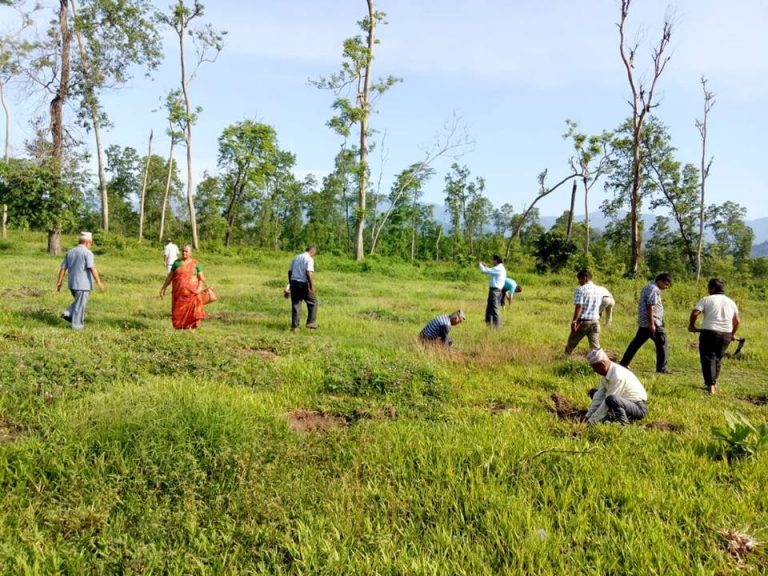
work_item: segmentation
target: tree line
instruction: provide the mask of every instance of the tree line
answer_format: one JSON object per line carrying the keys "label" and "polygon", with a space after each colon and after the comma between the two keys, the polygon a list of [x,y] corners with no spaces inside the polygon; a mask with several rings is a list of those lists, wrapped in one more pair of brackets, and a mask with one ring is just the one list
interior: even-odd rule
{"label": "tree line", "polygon": [[[635,277],[644,267],[696,276],[721,265],[750,270],[753,233],[744,223],[746,209],[732,202],[712,206],[706,202],[705,186],[713,161],[707,157],[707,124],[715,99],[702,77],[703,117],[695,121],[702,143],[700,165],[678,160],[669,129],[655,113],[657,86],[669,60],[672,24],[665,20],[659,40],[651,50],[648,73],[640,74],[639,46],[627,43],[624,33],[633,0],[621,0],[618,26],[621,57],[629,85],[630,116],[613,129],[589,135],[568,119],[563,137],[572,144],[572,154],[563,160],[553,183],[547,168],[538,175],[538,193],[531,204],[514,208],[511,202],[495,208],[486,195],[486,183],[459,160],[471,142],[456,118],[448,122],[430,150],[400,170],[389,184],[377,179],[370,165],[370,150],[386,144],[370,124],[377,101],[402,80],[396,77],[376,78],[372,68],[385,15],[367,0],[358,35],[344,40],[340,71],[313,83],[334,95],[328,127],[338,134],[341,144],[330,173],[322,179],[295,177],[296,155],[281,148],[275,127],[246,117],[227,126],[219,136],[217,169],[193,183],[193,128],[202,110],[193,104],[193,83],[200,66],[214,63],[223,46],[226,33],[205,22],[204,4],[178,0],[163,12],[145,0],[61,0],[47,7],[55,16],[43,38],[30,32],[43,7],[24,0],[0,0],[0,9],[15,14],[16,27],[0,35],[0,96],[5,118],[5,154],[0,169],[0,201],[3,205],[3,236],[7,226],[48,231],[50,253],[60,252],[60,233],[86,227],[108,234],[159,240],[168,235],[192,237],[193,245],[246,245],[269,250],[297,250],[310,243],[360,260],[375,253],[410,260],[470,261],[490,252],[532,259],[541,271],[597,262]],[[105,145],[104,130],[111,124],[100,95],[126,84],[137,71],[152,74],[168,51],[160,42],[164,30],[175,32],[180,82],[165,98],[167,152],[153,151],[152,128],[145,153],[115,144]],[[28,119],[35,129],[22,157],[9,157],[11,111],[5,94],[9,85],[49,101],[48,115]],[[570,186],[562,215],[549,231],[540,226],[537,202]],[[589,197],[597,184],[611,193],[599,207],[610,221],[599,233],[591,227]],[[438,166],[453,159],[442,175],[444,210],[422,200],[425,184],[438,177]],[[84,142],[74,137],[76,124],[92,138],[98,174],[88,173]],[[640,212],[644,207],[661,215],[644,231]],[[178,146],[185,148],[184,178],[176,156]],[[579,195],[583,200],[584,221],[577,220]]]}

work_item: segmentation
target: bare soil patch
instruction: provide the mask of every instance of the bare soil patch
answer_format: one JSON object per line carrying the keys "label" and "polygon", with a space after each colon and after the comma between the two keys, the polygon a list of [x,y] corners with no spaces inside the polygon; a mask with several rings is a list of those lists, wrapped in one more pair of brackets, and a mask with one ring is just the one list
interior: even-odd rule
{"label": "bare soil patch", "polygon": [[10,424],[1,419],[0,420],[0,445],[9,443],[13,442],[18,439],[21,435],[22,430],[18,427]]}
{"label": "bare soil patch", "polygon": [[768,396],[758,396],[744,395],[736,397],[741,400],[752,404],[758,406],[764,406],[768,405]]}
{"label": "bare soil patch", "polygon": [[679,432],[685,429],[683,425],[665,421],[653,421],[645,424],[644,428],[651,430],[658,430],[672,432]]}
{"label": "bare soil patch", "polygon": [[347,420],[340,416],[313,410],[300,409],[288,413],[287,416],[289,425],[292,430],[304,433],[324,433],[334,428],[344,427],[348,425]]}
{"label": "bare soil patch", "polygon": [[274,352],[272,350],[264,349],[242,348],[240,352],[244,355],[250,355],[257,356],[265,360],[271,361],[277,359],[278,355]]}
{"label": "bare soil patch", "polygon": [[2,296],[6,298],[21,298],[38,297],[42,295],[43,291],[37,288],[24,286],[17,289],[6,289],[2,291]]}
{"label": "bare soil patch", "polygon": [[554,404],[554,406],[547,404],[547,409],[557,415],[561,419],[579,421],[583,420],[588,410],[573,405],[573,404],[567,397],[557,392],[553,392],[550,397]]}

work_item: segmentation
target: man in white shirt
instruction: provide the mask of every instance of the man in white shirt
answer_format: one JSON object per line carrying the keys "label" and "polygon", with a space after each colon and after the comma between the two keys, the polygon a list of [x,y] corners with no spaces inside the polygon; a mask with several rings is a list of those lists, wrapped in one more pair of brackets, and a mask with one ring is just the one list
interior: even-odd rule
{"label": "man in white shirt", "polygon": [[485,317],[486,324],[495,328],[499,327],[501,323],[501,294],[505,284],[506,278],[506,270],[499,255],[494,254],[492,257],[494,266],[490,268],[486,266],[483,262],[479,262],[479,268],[482,273],[490,276],[489,283],[489,289]]}
{"label": "man in white shirt", "polygon": [[292,304],[292,322],[291,327],[293,332],[297,331],[300,324],[301,302],[306,302],[308,313],[306,327],[310,329],[317,329],[316,318],[317,310],[316,287],[314,279],[314,262],[313,258],[317,252],[317,246],[311,245],[304,252],[294,257],[288,272],[288,277],[290,288],[290,296]]}
{"label": "man in white shirt", "polygon": [[166,238],[166,243],[163,254],[164,258],[164,264],[167,268],[167,272],[170,273],[172,265],[179,257],[179,251],[178,246],[174,244],[170,238]]}
{"label": "man in white shirt", "polygon": [[592,424],[602,421],[613,421],[628,425],[632,420],[639,420],[645,417],[648,411],[646,391],[635,375],[628,369],[618,364],[611,362],[606,353],[601,349],[589,351],[587,358],[594,372],[602,376],[599,387],[591,391],[592,402],[585,416],[586,420]]}
{"label": "man in white shirt", "polygon": [[[736,334],[740,323],[739,312],[736,304],[729,297],[725,296],[725,283],[721,279],[711,278],[708,284],[708,295],[700,300],[690,313],[688,330],[692,332],[699,332],[699,353],[705,387],[713,395],[716,391],[716,386],[721,367],[722,358],[727,347]],[[698,316],[703,314],[703,324],[700,330],[696,328],[696,320]]]}
{"label": "man in white shirt", "polygon": [[610,327],[612,323],[613,310],[615,305],[615,300],[609,290],[603,286],[596,286],[596,289],[601,298],[599,310],[600,317],[604,318],[606,327]]}

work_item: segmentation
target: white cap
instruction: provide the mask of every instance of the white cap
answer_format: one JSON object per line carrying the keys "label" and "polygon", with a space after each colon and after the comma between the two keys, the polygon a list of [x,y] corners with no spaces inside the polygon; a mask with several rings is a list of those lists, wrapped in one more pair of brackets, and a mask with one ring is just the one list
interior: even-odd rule
{"label": "white cap", "polygon": [[82,241],[92,241],[93,239],[92,233],[87,231],[81,231],[79,238]]}
{"label": "white cap", "polygon": [[604,362],[605,361],[609,361],[608,355],[601,349],[593,349],[587,354],[586,358],[589,364],[592,365]]}

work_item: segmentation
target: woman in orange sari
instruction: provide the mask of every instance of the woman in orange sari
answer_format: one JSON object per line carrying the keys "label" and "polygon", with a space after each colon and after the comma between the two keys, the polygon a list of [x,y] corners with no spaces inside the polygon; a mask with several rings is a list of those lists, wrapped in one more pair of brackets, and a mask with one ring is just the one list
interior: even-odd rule
{"label": "woman in orange sari", "polygon": [[202,319],[207,316],[203,307],[202,293],[205,289],[206,283],[201,264],[192,258],[192,249],[191,245],[184,245],[182,252],[182,257],[174,262],[160,290],[160,297],[164,296],[167,286],[172,283],[172,322],[175,329],[195,329],[199,327]]}

